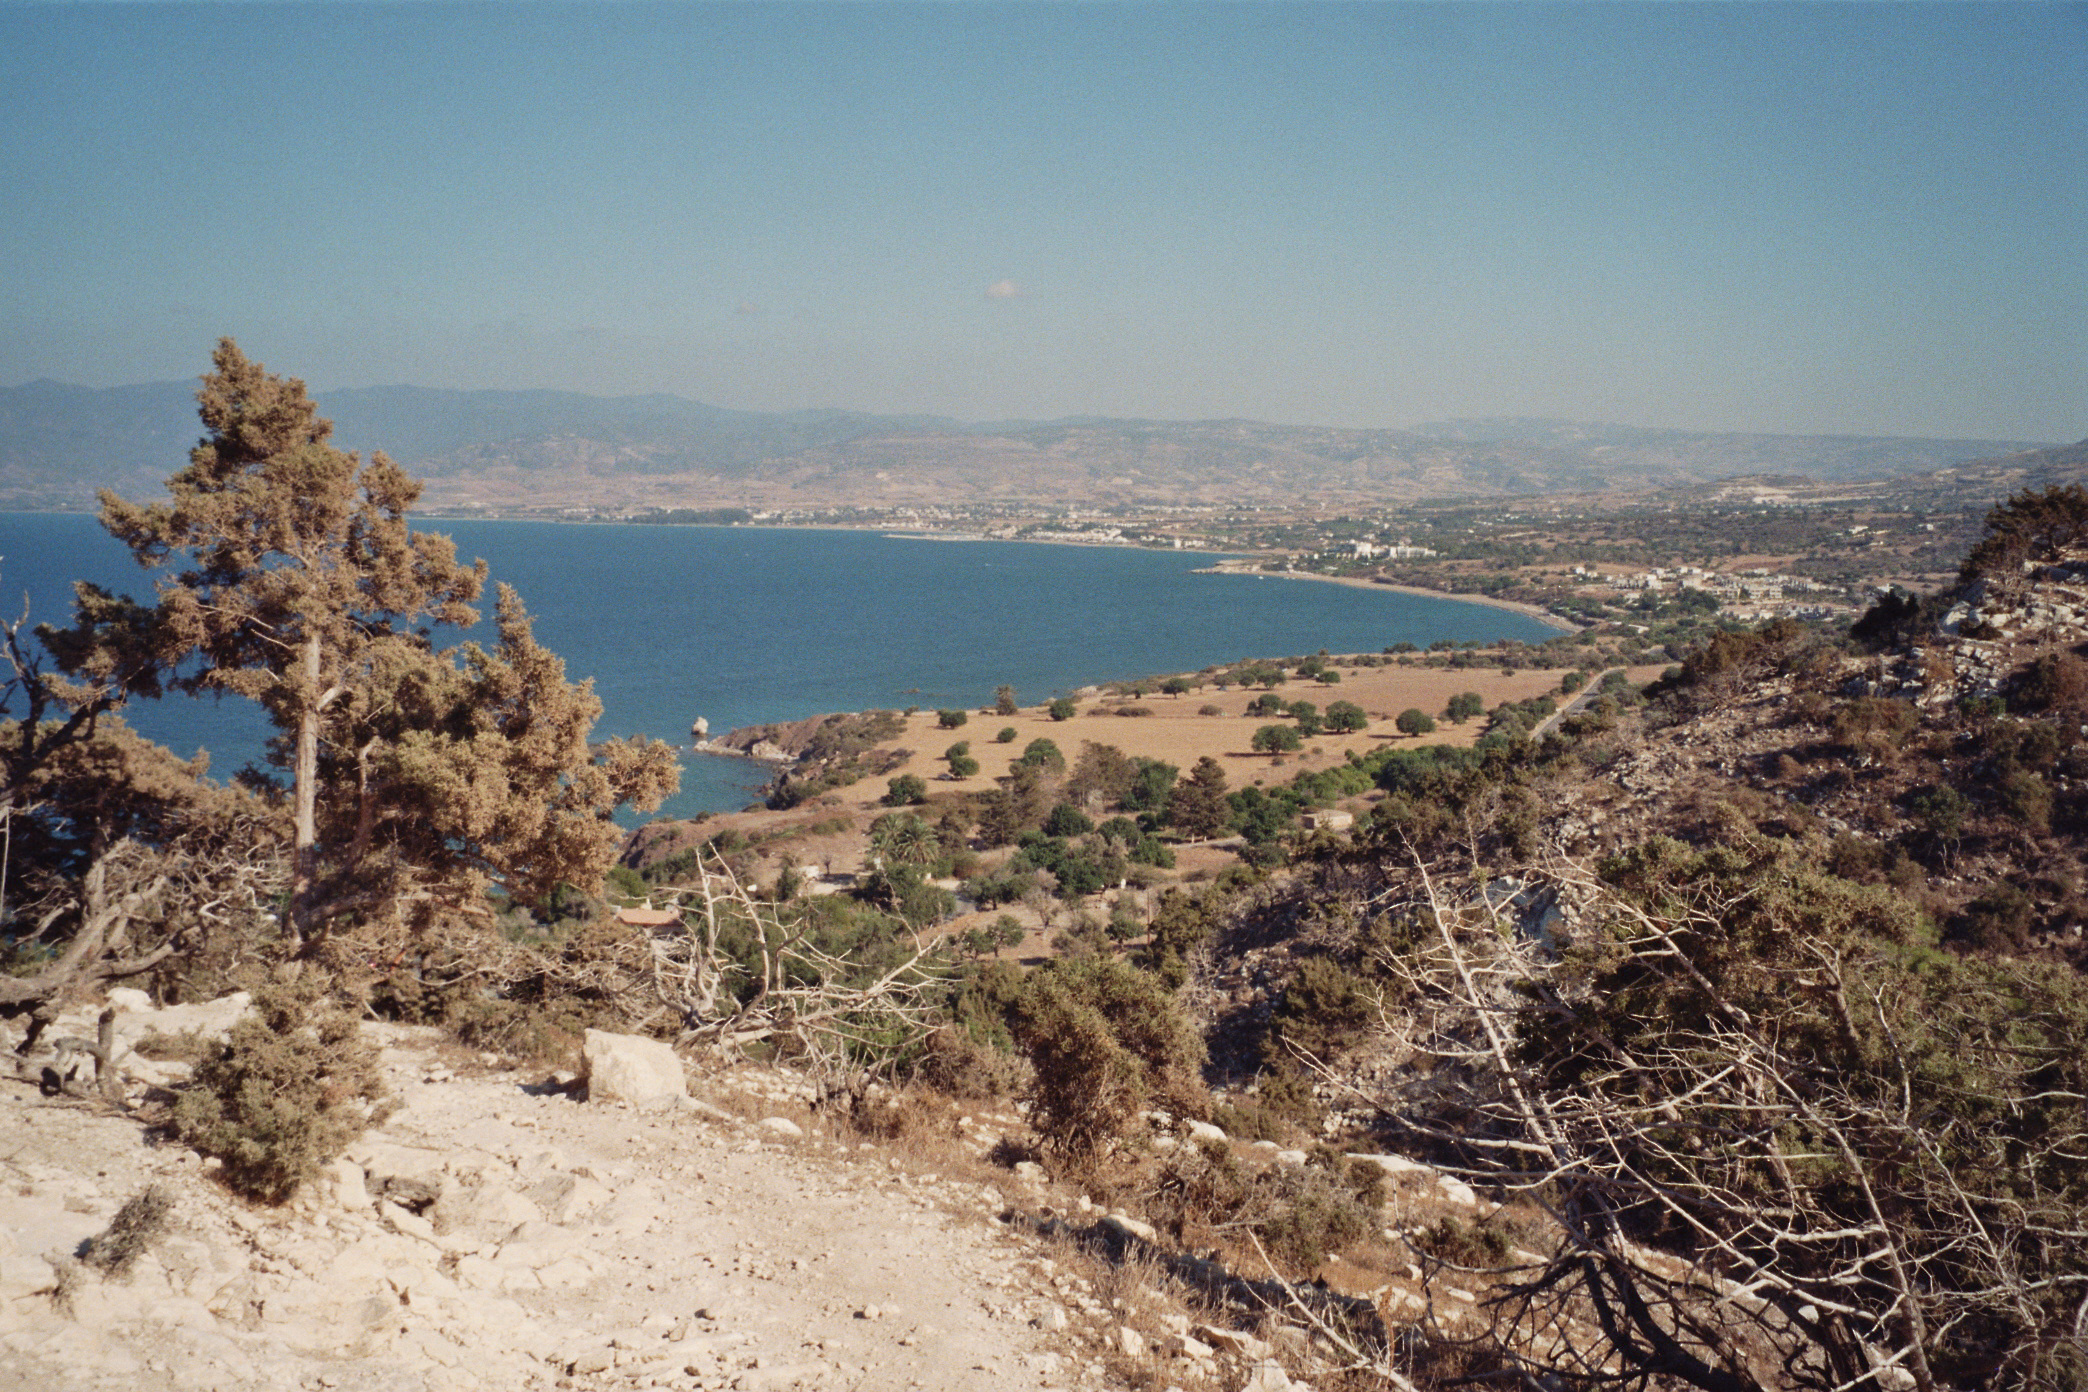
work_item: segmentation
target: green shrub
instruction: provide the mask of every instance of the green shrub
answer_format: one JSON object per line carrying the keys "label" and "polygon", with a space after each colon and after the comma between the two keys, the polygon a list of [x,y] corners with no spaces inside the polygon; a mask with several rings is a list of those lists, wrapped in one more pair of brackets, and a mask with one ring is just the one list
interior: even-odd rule
{"label": "green shrub", "polygon": [[1199,1072],[1205,1056],[1202,1040],[1159,981],[1111,955],[1056,962],[1032,974],[1013,1023],[1015,1039],[1034,1069],[1030,1119],[1046,1149],[1077,1170],[1092,1165],[1146,1106],[1158,1104],[1183,1115],[1202,1111],[1204,1097]]}
{"label": "green shrub", "polygon": [[1454,1216],[1447,1216],[1410,1238],[1412,1245],[1424,1254],[1454,1266],[1473,1268],[1496,1268],[1507,1261],[1511,1245],[1506,1235],[1497,1228],[1482,1223],[1468,1224]]}
{"label": "green shrub", "polygon": [[918,775],[906,774],[888,780],[888,792],[879,800],[883,805],[896,807],[924,804],[927,799],[927,784]]}
{"label": "green shrub", "polygon": [[1330,957],[1308,957],[1301,962],[1271,1016],[1275,1059],[1287,1058],[1293,1049],[1327,1062],[1356,1044],[1378,1019],[1377,1002],[1365,982]]}
{"label": "green shrub", "polygon": [[283,1202],[366,1129],[388,1115],[392,1105],[382,1085],[377,1050],[361,1038],[355,1018],[315,989],[275,985],[256,994],[252,1011],[235,1025],[223,1043],[197,1066],[173,1107],[173,1127],[184,1142],[223,1161],[222,1180],[238,1194],[272,1205]]}
{"label": "green shrub", "polygon": [[1017,761],[1018,765],[1054,772],[1063,772],[1066,767],[1065,757],[1055,742],[1049,738],[1039,737],[1028,744]]}
{"label": "green shrub", "polygon": [[1003,727],[995,737],[995,742],[1004,744],[1014,742],[1018,736],[1015,727]]}

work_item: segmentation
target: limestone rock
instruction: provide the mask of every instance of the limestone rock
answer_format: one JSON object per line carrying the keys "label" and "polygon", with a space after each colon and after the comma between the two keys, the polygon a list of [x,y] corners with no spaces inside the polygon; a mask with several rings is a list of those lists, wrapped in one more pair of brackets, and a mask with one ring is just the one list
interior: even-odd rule
{"label": "limestone rock", "polygon": [[1292,1381],[1279,1363],[1266,1359],[1255,1363],[1239,1392],[1292,1392],[1298,1385]]}
{"label": "limestone rock", "polygon": [[1393,1154],[1375,1154],[1351,1153],[1347,1158],[1372,1164],[1391,1176],[1406,1174],[1434,1175],[1433,1167],[1405,1157]]}
{"label": "limestone rock", "polygon": [[1268,1360],[1272,1351],[1271,1346],[1264,1340],[1244,1332],[1206,1324],[1195,1326],[1192,1331],[1195,1336],[1216,1348],[1252,1361]]}
{"label": "limestone rock", "polygon": [[780,1116],[770,1116],[762,1120],[759,1125],[762,1130],[781,1137],[795,1139],[802,1138],[805,1133],[795,1122]]}
{"label": "limestone rock", "polygon": [[648,1038],[588,1029],[584,1045],[588,1097],[591,1102],[625,1101],[640,1107],[669,1104],[687,1096],[687,1084],[681,1061],[668,1044]]}
{"label": "limestone rock", "polygon": [[523,1224],[541,1220],[546,1216],[538,1205],[506,1185],[494,1182],[473,1186],[460,1185],[449,1187],[426,1213],[438,1235],[461,1234],[493,1241],[503,1241]]}
{"label": "limestone rock", "polygon": [[366,1184],[366,1176],[360,1166],[345,1158],[336,1158],[321,1166],[321,1189],[341,1208],[358,1212],[367,1211],[371,1206],[372,1200]]}
{"label": "limestone rock", "polygon": [[388,1200],[379,1202],[378,1209],[379,1215],[389,1228],[402,1235],[417,1238],[432,1244],[436,1242],[436,1234],[430,1221]]}
{"label": "limestone rock", "polygon": [[1147,1352],[1147,1345],[1143,1335],[1129,1326],[1120,1326],[1117,1332],[1117,1344],[1126,1357],[1137,1359],[1145,1357]]}
{"label": "limestone rock", "polygon": [[1183,1130],[1191,1140],[1224,1143],[1229,1139],[1227,1133],[1216,1125],[1206,1122],[1192,1120],[1184,1123]]}
{"label": "limestone rock", "polygon": [[551,1174],[527,1190],[527,1198],[550,1222],[560,1224],[568,1223],[598,1208],[609,1201],[612,1195],[606,1187],[586,1177],[560,1172]]}
{"label": "limestone rock", "polygon": [[1158,1232],[1150,1225],[1122,1214],[1111,1213],[1104,1216],[1099,1224],[1125,1238],[1134,1238],[1149,1244],[1158,1244]]}
{"label": "limestone rock", "polygon": [[1167,1334],[1156,1340],[1156,1347],[1162,1352],[1173,1357],[1207,1360],[1215,1356],[1215,1348],[1188,1334]]}
{"label": "limestone rock", "polygon": [[119,987],[108,991],[109,1002],[119,1010],[113,1025],[119,1049],[134,1048],[137,1042],[148,1034],[174,1035],[193,1034],[207,1041],[221,1041],[250,1008],[252,996],[242,990],[212,1001],[155,1008],[144,991]]}
{"label": "limestone rock", "polygon": [[1436,1182],[1448,1201],[1469,1207],[1478,1207],[1480,1202],[1479,1196],[1469,1185],[1448,1175],[1439,1175]]}

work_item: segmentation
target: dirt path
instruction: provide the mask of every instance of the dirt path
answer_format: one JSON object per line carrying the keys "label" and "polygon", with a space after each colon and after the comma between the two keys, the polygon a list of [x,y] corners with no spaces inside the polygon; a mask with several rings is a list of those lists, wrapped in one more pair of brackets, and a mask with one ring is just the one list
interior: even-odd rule
{"label": "dirt path", "polygon": [[[877,1149],[801,1135],[700,1102],[656,1114],[530,1089],[528,1076],[445,1060],[433,1032],[384,1029],[386,1071],[406,1106],[296,1206],[276,1211],[247,1209],[226,1197],[179,1146],[152,1147],[137,1123],[0,1081],[0,1316],[0,1389],[419,1389],[596,1387],[912,1389],[1023,1389],[1099,1385],[1102,1368],[1055,1328],[1102,1317],[1103,1307],[1041,1248],[998,1221],[1005,1198],[993,1184],[909,1173]],[[103,1281],[66,1260],[131,1195],[158,1180],[176,1193],[176,1230],[121,1281]],[[781,1075],[753,1075],[755,1110],[802,1118]]]}

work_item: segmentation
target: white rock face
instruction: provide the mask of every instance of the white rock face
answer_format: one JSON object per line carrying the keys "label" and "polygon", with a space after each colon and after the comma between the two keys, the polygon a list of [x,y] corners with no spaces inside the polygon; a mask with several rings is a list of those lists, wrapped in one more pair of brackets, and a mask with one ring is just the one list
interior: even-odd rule
{"label": "white rock face", "polygon": [[648,1038],[588,1029],[584,1045],[588,1094],[590,1102],[624,1101],[639,1107],[670,1105],[687,1096],[687,1084],[681,1061],[668,1044]]}

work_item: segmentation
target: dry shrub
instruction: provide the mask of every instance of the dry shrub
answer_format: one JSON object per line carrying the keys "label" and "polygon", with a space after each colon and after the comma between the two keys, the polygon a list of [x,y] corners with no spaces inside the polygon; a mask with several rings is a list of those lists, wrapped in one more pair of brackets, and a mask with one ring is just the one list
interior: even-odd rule
{"label": "dry shrub", "polygon": [[2036,660],[2019,678],[2012,706],[2020,705],[2023,709],[2060,712],[2077,710],[2088,703],[2088,662],[2071,652],[2049,653]]}
{"label": "dry shrub", "polygon": [[1909,703],[1888,697],[1857,697],[1846,702],[1833,714],[1832,731],[1835,740],[1855,754],[1888,761],[1896,757],[1917,727],[1918,715]]}
{"label": "dry shrub", "polygon": [[87,1240],[80,1254],[82,1264],[97,1271],[106,1279],[120,1280],[127,1275],[136,1262],[169,1231],[175,1199],[172,1189],[156,1183],[128,1200],[101,1233]]}
{"label": "dry shrub", "polygon": [[1242,1164],[1229,1144],[1208,1141],[1177,1149],[1160,1169],[1158,1184],[1147,1211],[1187,1245],[1199,1246],[1249,1232],[1280,1269],[1307,1274],[1331,1253],[1369,1237],[1377,1230],[1383,1197],[1382,1174],[1374,1165],[1352,1161],[1320,1146],[1307,1166],[1255,1169]]}
{"label": "dry shrub", "polygon": [[996,1101],[1016,1095],[1029,1084],[1030,1070],[1024,1059],[963,1029],[945,1026],[930,1035],[913,1067],[913,1080],[947,1096],[968,1101]]}
{"label": "dry shrub", "polygon": [[953,1121],[946,1107],[914,1088],[894,1092],[860,1093],[853,1096],[845,1116],[846,1125],[858,1138],[888,1145],[945,1138],[954,1131]]}
{"label": "dry shrub", "polygon": [[256,993],[253,1011],[234,1026],[224,1042],[198,1064],[176,1101],[171,1122],[182,1141],[223,1161],[222,1181],[237,1194],[265,1203],[280,1204],[365,1129],[388,1115],[391,1104],[381,1081],[377,1050],[361,1038],[356,1020],[314,986],[276,985]]}

